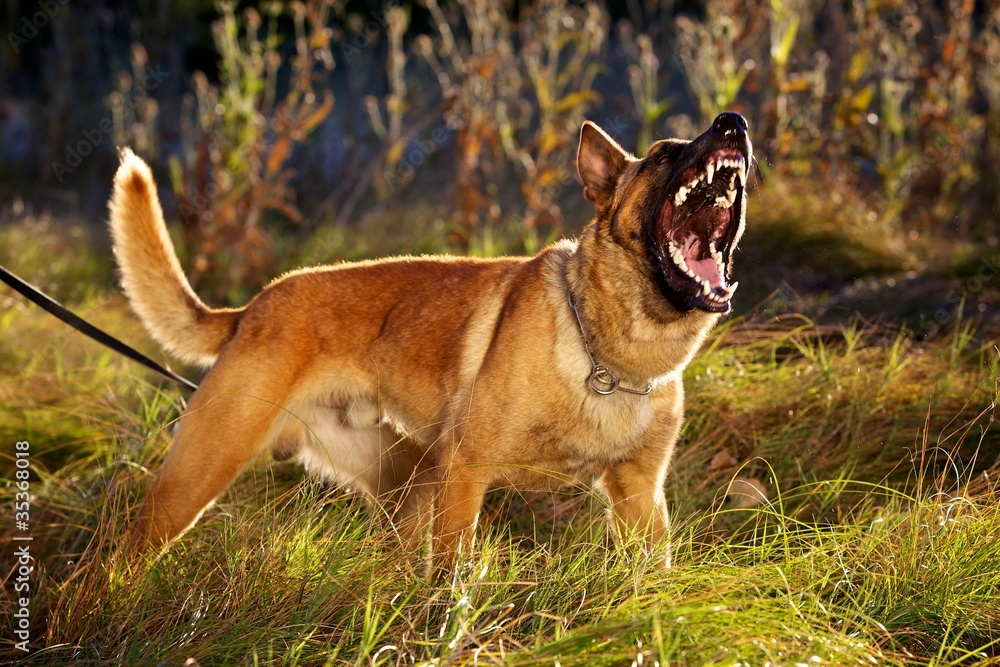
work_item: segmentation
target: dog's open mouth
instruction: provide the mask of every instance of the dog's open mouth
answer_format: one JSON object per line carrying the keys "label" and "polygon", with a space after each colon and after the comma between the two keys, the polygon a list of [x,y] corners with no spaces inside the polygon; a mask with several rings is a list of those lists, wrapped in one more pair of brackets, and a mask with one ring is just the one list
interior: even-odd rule
{"label": "dog's open mouth", "polygon": [[743,141],[745,147],[719,146],[723,142],[709,141],[692,143],[705,144],[680,176],[672,180],[657,219],[657,233],[662,271],[673,296],[685,306],[713,312],[727,312],[730,308],[730,300],[738,285],[730,282],[731,256],[744,224],[744,207],[749,155],[747,141]]}

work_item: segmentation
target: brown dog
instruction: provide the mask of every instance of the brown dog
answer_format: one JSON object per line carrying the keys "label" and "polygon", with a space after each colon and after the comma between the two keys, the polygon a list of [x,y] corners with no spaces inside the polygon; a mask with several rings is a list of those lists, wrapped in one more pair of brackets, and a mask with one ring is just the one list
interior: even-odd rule
{"label": "brown dog", "polygon": [[669,531],[663,485],[682,419],[682,372],[721,313],[730,310],[732,255],[744,228],[746,175],[752,150],[743,116],[725,112],[695,141],[657,141],[643,159],[634,158],[592,122],[583,124],[577,169],[598,213],[576,242],[562,241],[529,258],[406,257],[301,270],[277,279],[242,309],[210,309],[192,292],[170,243],[148,166],[125,150],[110,205],[112,233],[125,291],[146,328],[172,355],[212,367],[181,421],[175,443],[133,529],[133,542],[149,547],[168,542],[190,527],[247,463],[270,445],[278,457],[296,455],[308,469],[361,490],[394,525],[430,523],[436,564],[446,566],[463,544],[469,545],[485,492],[492,486],[539,487],[596,478],[612,504],[615,528],[661,543]]}

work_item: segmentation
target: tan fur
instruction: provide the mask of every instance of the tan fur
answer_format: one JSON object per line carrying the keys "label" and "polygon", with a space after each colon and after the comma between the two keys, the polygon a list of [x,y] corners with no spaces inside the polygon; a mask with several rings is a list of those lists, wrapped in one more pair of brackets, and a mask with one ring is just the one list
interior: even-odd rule
{"label": "tan fur", "polygon": [[[189,404],[170,453],[141,510],[132,538],[139,545],[162,545],[189,528],[248,462],[270,445],[280,457],[297,456],[309,469],[365,492],[389,523],[416,526],[430,520],[436,562],[445,565],[470,539],[485,491],[493,486],[542,487],[595,478],[610,500],[617,526],[661,542],[668,531],[663,485],[682,418],[682,372],[719,316],[698,310],[678,312],[657,292],[629,199],[654,179],[592,124],[585,125],[581,142],[581,174],[599,213],[577,242],[563,241],[530,258],[475,259],[450,257],[397,258],[301,270],[277,279],[242,310],[210,310],[196,298],[183,275],[166,231],[149,168],[130,152],[124,152],[111,203],[111,225],[126,292],[147,329],[171,353],[202,364],[218,359]],[[650,395],[597,395],[586,384],[591,368],[567,294],[572,292],[596,357],[614,367],[626,386],[656,385]],[[608,151],[617,187],[602,187],[609,170],[585,156],[584,147]]]}
{"label": "tan fur", "polygon": [[227,309],[210,310],[193,292],[182,270],[166,229],[151,172],[146,164],[126,148],[122,153],[122,162],[116,176],[110,207],[111,230],[124,290],[140,319],[156,340],[170,353],[185,361],[206,366],[213,363],[225,343],[232,337],[238,311]]}

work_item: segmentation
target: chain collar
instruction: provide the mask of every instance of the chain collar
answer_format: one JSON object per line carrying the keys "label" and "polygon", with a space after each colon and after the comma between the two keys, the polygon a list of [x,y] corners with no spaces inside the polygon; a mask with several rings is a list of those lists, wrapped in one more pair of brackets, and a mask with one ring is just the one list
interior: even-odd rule
{"label": "chain collar", "polygon": [[569,304],[574,312],[589,360],[592,366],[592,370],[588,382],[589,387],[596,393],[602,395],[611,395],[618,391],[636,395],[650,395],[654,385],[650,381],[644,389],[637,389],[620,386],[620,378],[607,366],[596,362],[584,329],[581,316],[570,291],[567,291]]}

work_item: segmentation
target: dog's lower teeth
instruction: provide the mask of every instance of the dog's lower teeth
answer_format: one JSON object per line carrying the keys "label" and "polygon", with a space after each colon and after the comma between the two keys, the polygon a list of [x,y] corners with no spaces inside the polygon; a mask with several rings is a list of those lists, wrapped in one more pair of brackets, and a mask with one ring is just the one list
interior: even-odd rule
{"label": "dog's lower teeth", "polygon": [[668,247],[671,258],[676,266],[686,275],[690,277],[694,277],[689,268],[683,255],[675,244],[670,243]]}
{"label": "dog's lower teeth", "polygon": [[727,209],[731,206],[731,203],[727,197],[720,196],[715,198],[715,206],[720,208]]}

